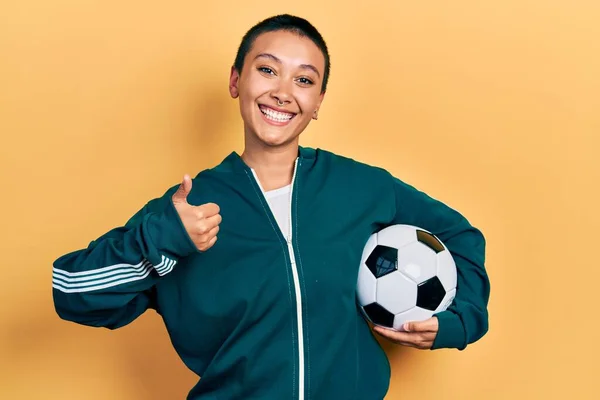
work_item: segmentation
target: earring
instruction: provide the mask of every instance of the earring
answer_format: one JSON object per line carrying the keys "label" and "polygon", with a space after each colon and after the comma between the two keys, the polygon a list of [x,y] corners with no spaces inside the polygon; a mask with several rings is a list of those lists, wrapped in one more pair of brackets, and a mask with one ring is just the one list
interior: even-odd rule
{"label": "earring", "polygon": [[318,110],[316,110],[315,109],[313,118],[316,120],[318,120]]}

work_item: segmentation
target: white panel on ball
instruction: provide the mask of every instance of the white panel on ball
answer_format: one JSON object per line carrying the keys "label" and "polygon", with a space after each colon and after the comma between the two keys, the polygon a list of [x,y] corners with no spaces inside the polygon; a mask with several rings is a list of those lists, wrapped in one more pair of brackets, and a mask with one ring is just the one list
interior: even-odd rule
{"label": "white panel on ball", "polygon": [[397,314],[404,311],[408,310],[416,305],[417,291],[417,284],[399,272],[396,271],[377,279],[377,289],[376,291],[377,303],[393,314]]}
{"label": "white panel on ball", "polygon": [[437,261],[436,254],[431,248],[420,242],[415,242],[398,250],[398,270],[401,271],[418,284],[436,275],[437,269]]}
{"label": "white panel on ball", "polygon": [[435,311],[435,313],[437,313],[446,310],[450,305],[454,299],[456,294],[456,289],[452,289],[446,293],[443,299],[440,303],[440,304]]}
{"label": "white panel on ball", "polygon": [[375,277],[368,268],[365,263],[366,260],[377,245],[376,234],[372,234],[369,238],[363,250],[362,259],[359,268],[357,283],[357,297],[361,305],[366,305],[375,302],[376,296],[376,279]]}
{"label": "white panel on ball", "polygon": [[357,286],[357,296],[360,304],[365,305],[371,304],[376,301],[376,295],[377,281],[375,277],[364,263],[360,266],[359,270]]}
{"label": "white panel on ball", "polygon": [[439,279],[444,287],[446,291],[456,288],[457,282],[457,272],[455,262],[450,252],[447,249],[437,254],[437,274]]}
{"label": "white panel on ball", "polygon": [[377,233],[377,244],[395,248],[400,248],[406,245],[417,241],[416,233],[415,228],[407,225],[393,225],[385,228]]}
{"label": "white panel on ball", "polygon": [[421,308],[416,306],[411,309],[407,311],[397,314],[394,318],[393,327],[395,330],[404,331],[403,326],[404,322],[421,321],[431,318],[433,314],[432,311]]}

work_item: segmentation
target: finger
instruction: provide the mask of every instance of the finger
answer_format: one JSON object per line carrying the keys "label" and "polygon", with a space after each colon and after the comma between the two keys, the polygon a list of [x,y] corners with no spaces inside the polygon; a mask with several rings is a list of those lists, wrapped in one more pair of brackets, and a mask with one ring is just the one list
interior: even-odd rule
{"label": "finger", "polygon": [[209,217],[204,220],[205,224],[209,230],[219,225],[222,221],[222,216],[219,214],[217,214],[210,217]]}
{"label": "finger", "polygon": [[202,242],[207,242],[211,240],[216,236],[220,229],[221,228],[217,225],[211,229],[206,233],[202,235],[200,235],[200,238]]}
{"label": "finger", "polygon": [[220,227],[217,225],[209,229],[204,223],[200,223],[198,228],[193,235],[193,240],[198,244],[204,245],[210,241],[219,231]]}
{"label": "finger", "polygon": [[217,240],[217,236],[214,236],[206,245],[205,249],[209,249],[211,247],[215,244]]}
{"label": "finger", "polygon": [[207,203],[196,207],[198,211],[198,214],[200,218],[208,218],[216,215],[220,213],[220,208],[217,204],[213,203]]}
{"label": "finger", "polygon": [[196,233],[193,237],[194,242],[199,246],[207,246],[217,235],[220,229],[219,225],[215,227],[209,230],[204,231],[204,233],[202,233],[196,232]]}
{"label": "finger", "polygon": [[438,328],[438,324],[437,317],[433,317],[423,321],[412,321],[408,322],[403,325],[403,329],[408,332],[437,332]]}
{"label": "finger", "polygon": [[187,203],[187,197],[191,191],[192,187],[192,182],[190,176],[185,174],[182,182],[175,193],[173,194],[172,198],[174,203]]}
{"label": "finger", "polygon": [[415,333],[405,332],[388,329],[377,326],[373,328],[375,331],[389,339],[400,342],[407,343],[412,343],[416,340],[417,334]]}
{"label": "finger", "polygon": [[209,218],[201,220],[197,222],[196,231],[195,233],[200,236],[208,236],[209,232],[219,225],[222,219],[219,213]]}
{"label": "finger", "polygon": [[417,347],[418,334],[413,333],[401,332],[389,329],[378,327],[373,328],[377,333],[386,338],[401,345],[413,347]]}
{"label": "finger", "polygon": [[383,329],[380,327],[375,327],[376,331],[383,336],[397,343],[407,346],[419,348],[426,348],[430,347],[435,337],[435,333],[428,332],[424,333],[418,332],[404,332],[396,331],[388,329]]}

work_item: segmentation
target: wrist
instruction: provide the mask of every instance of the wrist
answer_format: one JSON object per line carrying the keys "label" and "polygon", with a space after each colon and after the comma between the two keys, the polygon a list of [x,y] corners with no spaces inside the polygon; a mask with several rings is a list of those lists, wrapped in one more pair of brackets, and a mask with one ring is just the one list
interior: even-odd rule
{"label": "wrist", "polygon": [[176,209],[171,200],[161,212],[151,213],[147,216],[147,222],[146,226],[147,232],[155,246],[161,253],[166,252],[178,258],[184,257],[192,254],[198,250],[190,237]]}
{"label": "wrist", "polygon": [[466,335],[463,323],[458,314],[455,313],[449,310],[445,310],[435,315],[438,320],[438,332],[435,338],[431,349],[448,348],[454,348],[462,350],[467,346],[465,341]]}

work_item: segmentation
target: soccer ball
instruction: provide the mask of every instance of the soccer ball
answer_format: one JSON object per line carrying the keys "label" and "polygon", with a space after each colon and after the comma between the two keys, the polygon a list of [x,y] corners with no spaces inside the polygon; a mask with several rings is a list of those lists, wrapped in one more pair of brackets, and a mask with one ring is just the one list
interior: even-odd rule
{"label": "soccer ball", "polygon": [[435,236],[429,232],[416,226],[398,224],[387,227],[371,235],[364,248],[358,275],[357,290],[357,302],[364,316],[373,324],[401,331],[404,323],[411,321],[422,321],[447,308],[452,302],[456,294],[457,274],[455,262],[447,247]]}

